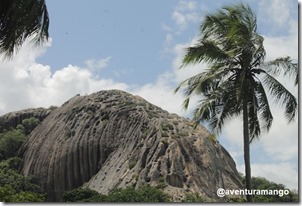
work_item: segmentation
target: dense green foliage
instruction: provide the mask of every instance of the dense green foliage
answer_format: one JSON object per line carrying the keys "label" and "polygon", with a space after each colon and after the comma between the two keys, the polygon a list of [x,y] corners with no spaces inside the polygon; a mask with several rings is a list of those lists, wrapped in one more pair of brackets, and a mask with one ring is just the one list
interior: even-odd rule
{"label": "dense green foliage", "polygon": [[207,202],[209,201],[204,198],[200,196],[196,193],[187,193],[185,197],[182,201],[182,202],[191,203],[203,202]]}
{"label": "dense green foliage", "polygon": [[16,156],[19,149],[25,140],[27,135],[29,135],[34,128],[39,124],[39,120],[37,118],[31,117],[32,118],[25,119],[21,122],[23,123],[19,125],[15,128],[8,131],[4,131],[3,133],[0,133],[0,161],[4,160],[8,158]]}
{"label": "dense green foliage", "polygon": [[38,119],[34,117],[30,117],[32,118],[24,119],[22,122],[23,127],[24,125],[24,131],[25,135],[29,135],[34,128],[40,123],[39,119]]}
{"label": "dense green foliage", "polygon": [[33,178],[25,177],[18,172],[19,167],[21,162],[21,159],[17,157],[18,151],[21,146],[26,139],[26,135],[30,133],[37,125],[39,122],[39,120],[35,118],[30,118],[22,121],[22,123],[16,127],[2,133],[0,133],[0,202],[44,202],[46,199],[46,195],[41,193],[40,188],[34,181]]}
{"label": "dense green foliage", "polygon": [[[279,196],[277,195],[269,195],[265,196],[257,195],[254,196],[254,202],[298,202],[298,195],[291,191],[290,190],[288,195]],[[287,189],[284,185],[271,182],[264,178],[260,177],[253,177],[252,180],[253,187],[258,189],[261,190],[285,190]]]}
{"label": "dense green foliage", "polygon": [[23,131],[18,129],[13,129],[15,130],[8,131],[1,134],[0,135],[0,161],[17,155],[18,150],[21,146],[22,144],[25,140],[25,135]]}
{"label": "dense green foliage", "polygon": [[88,188],[78,188],[71,191],[65,192],[62,197],[62,202],[104,202],[105,200],[105,199],[108,196],[104,196],[95,191]]}
{"label": "dense green foliage", "polygon": [[[281,195],[254,195],[253,198],[254,202],[297,202],[299,201],[299,197],[297,192],[292,191],[286,188],[283,184],[279,184],[269,181],[266,179],[262,177],[252,177],[252,185],[253,189],[258,190],[276,190],[281,191]],[[227,201],[232,202],[246,202],[246,200],[242,198],[231,198]],[[282,194],[283,190],[284,192],[285,190],[289,190],[289,194],[283,195]],[[242,178],[243,184],[245,183],[245,179],[243,175]]]}
{"label": "dense green foliage", "polygon": [[41,194],[39,186],[35,184],[33,179],[29,177],[24,177],[15,169],[19,167],[20,159],[15,157],[9,159],[1,161],[0,164],[0,201],[5,202],[41,202],[45,201],[45,195]]}
{"label": "dense green foliage", "polygon": [[13,186],[7,185],[2,186],[4,187],[0,187],[0,201],[3,202],[44,202],[45,200],[45,196],[44,194],[36,193],[28,191],[22,191],[18,193],[18,192],[11,187]]}
{"label": "dense green foliage", "polygon": [[[136,189],[133,187],[128,187],[124,189],[116,189],[112,191],[107,195],[103,195],[93,190],[86,188],[78,188],[64,193],[62,198],[62,202],[123,202],[171,202],[171,198],[160,190],[154,187],[146,185]],[[289,190],[289,194],[281,197],[277,195],[254,195],[254,202],[298,202],[298,194],[293,192]],[[258,177],[252,177],[253,188],[256,190],[284,190],[286,189],[284,185],[275,183],[269,181],[264,178]],[[187,193],[182,201],[186,203],[190,203],[211,202],[212,200],[200,196],[196,193]],[[242,198],[230,197],[226,202],[246,202],[246,199]],[[244,177],[243,182],[244,184]]]}
{"label": "dense green foliage", "polygon": [[116,189],[112,191],[107,195],[103,195],[99,194],[95,191],[85,188],[80,188],[64,193],[62,199],[63,202],[148,202],[169,202],[169,197],[165,193],[158,189],[147,185],[146,185],[136,189],[133,187],[128,187],[124,189]]}
{"label": "dense green foliage", "polygon": [[156,188],[147,185],[140,187],[136,191],[134,187],[128,187],[125,189],[118,189],[114,190],[109,194],[107,198],[108,202],[169,202],[169,199],[167,195],[160,190]]}

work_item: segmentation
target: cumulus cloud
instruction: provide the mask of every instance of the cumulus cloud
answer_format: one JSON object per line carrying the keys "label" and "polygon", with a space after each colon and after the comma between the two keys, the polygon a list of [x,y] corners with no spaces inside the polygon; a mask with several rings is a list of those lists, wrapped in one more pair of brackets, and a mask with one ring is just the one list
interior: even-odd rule
{"label": "cumulus cloud", "polygon": [[[36,63],[36,58],[44,52],[44,50],[40,48],[32,48],[29,44],[25,44],[17,55],[12,60],[0,61],[0,103],[0,114],[16,110],[32,107],[47,107],[53,105],[60,105],[65,101],[77,94],[86,94],[101,90],[112,89],[128,90],[128,85],[123,83],[117,82],[112,79],[95,78],[90,69],[86,68],[81,68],[71,64],[52,73],[50,66]],[[110,60],[109,56],[103,61],[90,62],[95,66],[105,66],[106,62]]]}

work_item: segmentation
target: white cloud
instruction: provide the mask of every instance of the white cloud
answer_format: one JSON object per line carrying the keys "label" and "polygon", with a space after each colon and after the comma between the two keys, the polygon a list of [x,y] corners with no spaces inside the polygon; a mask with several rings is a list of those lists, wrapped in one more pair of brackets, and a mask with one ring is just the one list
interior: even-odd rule
{"label": "white cloud", "polygon": [[281,57],[289,56],[292,58],[297,60],[298,58],[298,22],[293,20],[292,20],[288,22],[289,26],[289,34],[286,36],[275,37],[273,36],[264,35],[264,45],[267,55],[266,60],[272,60]]}
{"label": "white cloud", "polygon": [[[95,78],[92,74],[91,70],[72,65],[69,65],[52,73],[49,66],[36,63],[36,59],[40,54],[44,52],[44,49],[31,47],[26,43],[14,58],[15,59],[0,62],[0,115],[12,111],[32,107],[47,107],[51,105],[60,105],[76,94],[87,94],[101,90],[112,89],[128,90],[128,85],[109,79]],[[110,60],[110,57],[99,61],[93,62],[94,66],[105,66],[106,62]]]}
{"label": "white cloud", "polygon": [[[297,121],[293,122],[289,124],[288,123],[283,114],[284,110],[283,108],[281,109],[273,105],[271,109],[274,117],[273,123],[269,133],[264,133],[260,136],[259,140],[254,140],[250,147],[254,147],[255,144],[257,144],[257,148],[262,150],[267,158],[276,161],[285,161],[298,157],[298,125]],[[231,121],[224,126],[221,137],[225,143],[232,146],[232,151],[238,151],[242,150],[243,146],[243,133],[242,120],[240,117]]]}
{"label": "white cloud", "polygon": [[182,13],[179,11],[174,11],[172,15],[172,17],[177,25],[180,31],[182,31],[186,28],[188,23],[191,22],[195,22],[199,20],[199,16],[196,12],[186,13]]}
{"label": "white cloud", "polygon": [[172,14],[172,18],[175,22],[178,27],[177,32],[178,33],[186,29],[187,25],[192,22],[197,22],[199,21],[201,17],[200,16],[197,12],[196,10],[197,8],[197,3],[194,1],[180,1],[177,5],[173,13]]}
{"label": "white cloud", "polygon": [[165,55],[170,53],[171,51],[170,47],[173,41],[173,35],[169,33],[168,34],[167,32],[166,37],[163,44],[163,49],[161,53],[163,54],[161,55]]}
{"label": "white cloud", "polygon": [[164,22],[163,24],[162,22],[161,27],[164,31],[169,32],[173,31],[173,29],[166,24]]}
{"label": "white cloud", "polygon": [[85,62],[87,67],[92,70],[96,70],[101,69],[107,67],[107,66],[109,62],[112,58],[113,57],[109,56],[107,57],[99,60],[91,59],[90,59]]}
{"label": "white cloud", "polygon": [[260,12],[260,16],[262,20],[267,22],[268,23],[273,23],[275,26],[282,27],[287,23],[288,23],[290,18],[290,14],[292,11],[292,9],[296,9],[298,8],[293,8],[292,1],[276,0],[260,0],[259,3]]}
{"label": "white cloud", "polygon": [[[99,77],[95,77],[91,68],[100,65],[104,68],[111,58],[111,56],[98,61],[94,60],[88,61],[90,68],[81,68],[75,65],[68,65],[52,73],[50,66],[36,63],[36,57],[40,55],[45,50],[29,48],[29,45],[24,45],[18,54],[13,60],[9,61],[0,62],[0,103],[0,115],[12,111],[32,107],[47,107],[51,105],[60,105],[76,94],[86,95],[100,90],[115,89],[121,89],[142,96],[147,100],[169,111],[186,116],[188,116],[188,112],[184,111],[181,106],[183,98],[181,93],[174,94],[174,90],[180,81],[180,77],[188,77],[193,73],[199,72],[197,70],[192,72],[189,68],[183,70],[179,70],[174,67],[172,71],[167,72],[159,76],[157,81],[153,83],[147,84],[141,87],[134,87],[121,82],[117,82],[112,79],[106,79]],[[183,45],[177,45],[173,50],[179,60],[182,53]],[[172,41],[172,37],[167,36],[167,41]],[[178,63],[174,62],[173,67]]]}
{"label": "white cloud", "polygon": [[289,160],[298,156],[298,125],[297,121],[292,123],[288,124],[286,119],[284,117],[283,113],[284,109],[277,111],[274,109],[276,111],[273,111],[274,119],[273,125],[271,131],[266,135],[261,138],[261,145],[264,151],[273,158],[279,161],[285,161]]}
{"label": "white cloud", "polygon": [[[287,188],[292,189],[298,189],[298,173],[296,168],[291,164],[287,162],[282,162],[277,164],[263,163],[256,163],[251,165],[252,175],[252,176],[257,177],[263,177],[271,181],[276,183],[285,185]],[[244,165],[241,165],[237,167],[238,171],[239,171],[244,174],[245,172]]]}
{"label": "white cloud", "polygon": [[175,57],[172,63],[173,69],[173,71],[175,75],[175,82],[178,83],[179,83],[188,78],[199,73],[204,71],[207,67],[207,65],[203,63],[197,64],[193,64],[187,65],[187,66],[180,69],[180,68],[182,65],[182,61],[185,53],[185,49],[190,46],[195,45],[195,44],[197,41],[198,37],[194,37],[190,42],[182,44],[176,44],[173,49],[174,55]]}
{"label": "white cloud", "polygon": [[197,3],[194,1],[187,1],[181,0],[176,7],[177,10],[180,11],[186,12],[187,11],[192,11],[196,10],[197,6]]}
{"label": "white cloud", "polygon": [[173,85],[171,85],[170,80],[171,75],[167,74],[163,74],[157,81],[157,82],[151,84],[147,84],[140,88],[137,88],[131,91],[131,93],[138,95],[144,98],[148,101],[172,113],[176,113],[180,115],[185,116],[186,112],[182,110],[181,103],[183,98],[181,94],[174,94],[174,89],[175,89]]}

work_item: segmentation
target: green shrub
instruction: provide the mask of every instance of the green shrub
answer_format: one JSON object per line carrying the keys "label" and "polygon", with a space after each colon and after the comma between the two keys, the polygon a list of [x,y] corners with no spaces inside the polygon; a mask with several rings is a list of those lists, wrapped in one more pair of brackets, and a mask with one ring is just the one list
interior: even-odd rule
{"label": "green shrub", "polygon": [[16,157],[13,157],[9,158],[0,162],[0,170],[6,170],[10,169],[14,170],[18,170],[19,167],[22,160],[20,158]]}
{"label": "green shrub", "polygon": [[102,201],[102,195],[101,195],[97,192],[88,188],[78,188],[71,191],[65,192],[63,193],[62,200],[64,202],[89,202]]}
{"label": "green shrub", "polygon": [[166,187],[167,187],[167,182],[166,184],[165,177],[164,176],[160,176],[158,179],[158,184],[156,186],[157,189],[162,189]]}
{"label": "green shrub", "polygon": [[46,194],[33,193],[33,192],[26,191],[22,191],[22,192],[12,195],[10,200],[7,202],[20,202],[24,203],[31,202],[45,202],[46,198]]}
{"label": "green shrub", "polygon": [[185,197],[182,202],[191,203],[207,202],[206,199],[205,199],[197,194],[198,193],[187,193]]}
{"label": "green shrub", "polygon": [[[299,201],[299,197],[298,194],[293,192],[294,191],[289,190],[289,193],[290,194],[281,196],[281,197],[277,195],[254,195],[254,202],[297,202]],[[284,185],[275,183],[268,180],[262,177],[252,177],[252,187],[253,189],[262,190],[285,190],[287,189]],[[243,176],[243,184],[245,184],[245,179]]]}
{"label": "green shrub", "polygon": [[40,187],[34,183],[33,179],[32,178],[23,176],[16,171],[17,170],[9,169],[0,169],[0,187],[4,187],[5,185],[9,185],[18,193],[22,191],[29,191],[39,193],[40,191]]}
{"label": "green shrub", "polygon": [[167,195],[161,191],[153,187],[149,186],[142,186],[136,190],[134,187],[128,187],[124,189],[116,189],[110,192],[108,196],[100,194],[93,190],[86,188],[78,188],[74,190],[64,193],[62,199],[63,202],[151,202],[169,202],[169,199]]}
{"label": "green shrub", "polygon": [[29,135],[34,128],[40,123],[39,119],[35,118],[36,117],[33,117],[25,119],[22,121],[22,124],[25,128],[25,135]]}
{"label": "green shrub", "polygon": [[146,185],[137,189],[137,190],[133,187],[128,187],[124,189],[117,189],[110,192],[107,198],[106,197],[107,202],[150,202],[148,203],[155,202],[169,202],[169,200],[168,196],[164,193],[162,191],[150,186]]}
{"label": "green shrub", "polygon": [[25,140],[25,135],[21,130],[13,129],[15,130],[8,131],[0,135],[0,161],[4,160],[8,158],[16,156],[17,153],[19,149]]}
{"label": "green shrub", "polygon": [[45,194],[41,194],[28,191],[22,191],[18,193],[13,189],[11,185],[5,185],[1,187],[0,188],[0,201],[3,202],[24,202],[22,203],[29,202],[43,202],[46,200],[46,196]]}

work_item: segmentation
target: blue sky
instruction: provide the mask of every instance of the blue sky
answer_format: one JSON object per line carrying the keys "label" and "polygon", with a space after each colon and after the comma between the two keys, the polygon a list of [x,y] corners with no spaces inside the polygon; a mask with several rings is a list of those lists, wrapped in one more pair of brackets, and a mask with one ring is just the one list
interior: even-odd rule
{"label": "blue sky", "polygon": [[[87,1],[67,0],[46,0],[50,18],[50,41],[43,47],[31,47],[30,43],[26,43],[16,56],[10,61],[0,61],[0,115],[12,111],[32,107],[47,107],[51,105],[60,105],[78,93],[83,95],[105,89],[120,89],[142,97],[166,110],[190,118],[190,112],[194,105],[187,111],[182,110],[181,105],[183,98],[181,94],[172,94],[175,87],[183,80],[203,70],[206,66],[202,64],[179,70],[184,48],[192,44],[199,34],[198,27],[205,14],[213,12],[226,4],[231,4],[239,2],[232,0],[201,1],[187,0],[189,1],[178,0],[163,1],[159,0],[133,0],[129,1],[115,0],[91,0]],[[284,184],[290,188],[298,189],[298,127],[297,122],[288,125],[283,116],[283,110],[277,107],[273,107],[275,118],[271,132],[262,136],[260,141],[253,143],[251,147],[252,167],[252,175],[265,177],[272,181]],[[298,58],[298,17],[297,1],[291,0],[242,0],[243,4],[248,2],[258,17],[258,32],[265,37],[265,46],[267,53],[267,60],[288,55],[295,59]],[[240,119],[229,123],[218,138],[220,142],[231,154],[235,160],[239,171],[244,172],[242,145],[242,124]],[[297,90],[289,81],[284,83],[297,95]]]}

